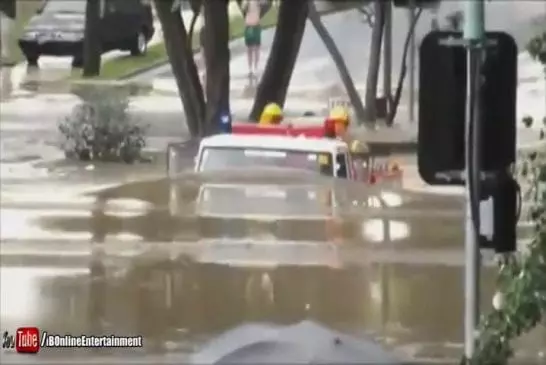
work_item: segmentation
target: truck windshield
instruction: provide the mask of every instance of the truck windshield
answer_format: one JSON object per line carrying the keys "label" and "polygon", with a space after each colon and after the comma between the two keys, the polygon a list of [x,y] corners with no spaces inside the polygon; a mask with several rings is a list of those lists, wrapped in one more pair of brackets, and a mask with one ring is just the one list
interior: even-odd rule
{"label": "truck windshield", "polygon": [[[288,168],[299,169],[324,174],[324,165],[325,161],[332,161],[331,156],[324,154],[314,152],[283,150],[253,149],[231,148],[205,148],[200,159],[198,171],[203,172],[239,168],[243,169],[252,168]],[[332,176],[331,162],[328,175]]]}

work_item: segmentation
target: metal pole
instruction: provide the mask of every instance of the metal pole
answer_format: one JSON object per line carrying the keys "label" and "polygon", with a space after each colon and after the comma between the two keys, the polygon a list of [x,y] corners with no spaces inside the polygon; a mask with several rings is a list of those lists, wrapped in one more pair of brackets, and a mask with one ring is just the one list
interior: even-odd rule
{"label": "metal pole", "polygon": [[[481,45],[484,38],[484,0],[466,0],[464,10],[464,37],[467,42],[467,91],[466,114],[466,149],[467,153],[466,160],[466,209],[465,232],[465,319],[464,323],[465,345],[465,358],[470,359],[474,356],[476,341],[476,330],[479,318],[480,290],[480,257],[478,233],[473,223],[470,186],[471,174],[475,177],[477,172],[479,177],[480,167],[479,151],[480,146],[475,143],[480,140],[478,127],[472,129],[473,133],[469,133],[474,124],[480,122],[480,102],[479,87],[476,87],[476,83],[481,81],[479,62],[482,56]],[[471,146],[478,152],[470,156]],[[473,163],[474,174],[469,168],[471,163]]]}
{"label": "metal pole", "polygon": [[[415,35],[414,31],[410,38],[409,53],[409,117],[409,121],[414,123],[415,119],[415,56],[416,52]],[[414,20],[415,15],[415,0],[410,0],[409,4],[408,17],[408,32],[411,31],[411,26]]]}

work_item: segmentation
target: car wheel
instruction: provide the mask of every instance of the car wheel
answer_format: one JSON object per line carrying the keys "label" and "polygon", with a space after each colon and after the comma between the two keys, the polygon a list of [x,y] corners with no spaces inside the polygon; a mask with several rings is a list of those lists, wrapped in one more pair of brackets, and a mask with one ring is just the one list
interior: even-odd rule
{"label": "car wheel", "polygon": [[26,57],[28,66],[33,67],[38,67],[38,63],[39,55],[37,54],[26,54],[25,57]]}
{"label": "car wheel", "polygon": [[79,55],[77,55],[73,57],[72,62],[72,67],[75,68],[79,68],[83,67],[83,57]]}
{"label": "car wheel", "polygon": [[136,36],[130,49],[131,55],[136,56],[145,54],[147,50],[147,39],[145,33],[141,30]]}

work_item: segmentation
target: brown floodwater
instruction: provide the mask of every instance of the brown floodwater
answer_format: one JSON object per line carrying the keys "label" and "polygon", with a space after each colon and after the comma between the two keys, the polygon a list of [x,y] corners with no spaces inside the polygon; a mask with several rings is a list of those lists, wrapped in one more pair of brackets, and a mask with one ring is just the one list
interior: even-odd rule
{"label": "brown floodwater", "polygon": [[[371,336],[403,357],[436,361],[457,359],[462,352],[463,286],[463,262],[462,207],[460,198],[400,191],[384,186],[373,187],[332,181],[289,172],[260,171],[249,174],[241,172],[201,176],[187,174],[175,179],[156,179],[126,184],[79,196],[63,197],[61,193],[49,192],[56,202],[46,210],[23,202],[2,207],[1,321],[3,330],[12,331],[20,325],[37,326],[52,333],[78,333],[143,335],[145,348],[125,350],[46,350],[40,360],[68,361],[81,357],[102,361],[129,361],[138,357],[152,361],[181,361],[222,332],[248,322],[268,322],[287,324],[309,319],[357,336]],[[544,360],[546,332],[542,326],[517,344],[523,361],[538,363]],[[483,310],[489,310],[495,281],[494,268],[483,268],[482,288]],[[3,352],[3,363],[21,357]],[[203,207],[206,191],[214,204]],[[237,211],[236,216],[225,216],[228,211]],[[278,204],[286,198],[291,204]]]}

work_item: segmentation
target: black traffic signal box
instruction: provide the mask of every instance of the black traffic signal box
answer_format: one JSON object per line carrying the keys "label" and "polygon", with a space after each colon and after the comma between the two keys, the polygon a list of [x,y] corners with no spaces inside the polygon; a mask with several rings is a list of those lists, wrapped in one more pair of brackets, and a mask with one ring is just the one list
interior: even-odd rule
{"label": "black traffic signal box", "polygon": [[[464,180],[452,173],[465,171],[465,118],[467,57],[460,32],[447,32],[433,31],[424,38],[420,47],[419,80],[419,115],[418,158],[419,172],[424,181],[432,185],[464,185]],[[486,32],[485,57],[481,68],[482,82],[480,94],[482,102],[481,116],[481,171],[501,171],[515,162],[516,124],[517,52],[517,45],[510,35],[500,32]],[[445,176],[452,176],[451,181]]]}

